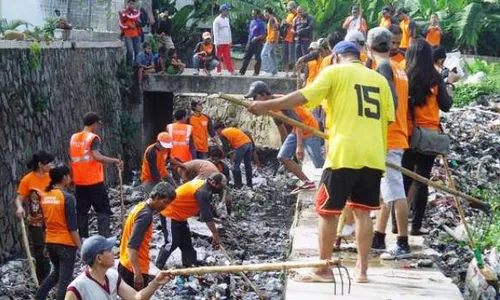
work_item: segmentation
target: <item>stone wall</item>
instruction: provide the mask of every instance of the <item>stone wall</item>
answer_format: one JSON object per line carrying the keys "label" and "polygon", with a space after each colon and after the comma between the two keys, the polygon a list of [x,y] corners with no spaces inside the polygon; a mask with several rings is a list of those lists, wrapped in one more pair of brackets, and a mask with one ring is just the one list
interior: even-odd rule
{"label": "stone wall", "polygon": [[[89,110],[97,111],[102,117],[105,124],[99,132],[104,141],[103,153],[114,156],[122,153],[120,120],[121,116],[121,100],[119,82],[117,75],[119,64],[124,55],[121,43],[78,43],[74,45],[58,42],[50,45],[42,44],[38,65],[28,42],[0,41],[0,135],[0,148],[2,154],[0,160],[0,263],[21,250],[18,226],[14,216],[14,201],[19,180],[28,170],[25,164],[36,150],[43,149],[54,154],[58,162],[68,163],[68,146],[70,135],[82,128],[82,115]],[[107,180],[113,179],[114,168],[106,167]]]}

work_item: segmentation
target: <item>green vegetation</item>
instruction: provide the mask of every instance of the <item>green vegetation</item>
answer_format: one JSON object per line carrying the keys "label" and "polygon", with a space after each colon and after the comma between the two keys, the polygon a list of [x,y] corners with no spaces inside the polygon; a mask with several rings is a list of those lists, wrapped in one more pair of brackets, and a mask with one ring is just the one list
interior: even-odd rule
{"label": "green vegetation", "polygon": [[31,24],[23,20],[16,19],[6,23],[7,24],[2,24],[0,21],[0,33],[3,34],[8,30],[15,30],[19,27],[23,25],[24,25],[27,27],[31,25]]}
{"label": "green vegetation", "polygon": [[476,218],[473,224],[473,235],[478,246],[482,249],[494,247],[498,250],[500,250],[500,228],[500,186],[496,186],[493,190],[477,189],[472,191],[473,195],[489,203],[491,208],[488,216],[483,212],[480,213],[483,218]]}
{"label": "green vegetation", "polygon": [[30,44],[29,53],[29,66],[30,70],[34,71],[38,71],[40,68],[40,61],[41,51],[40,44],[36,41],[35,41]]}
{"label": "green vegetation", "polygon": [[472,74],[482,71],[486,74],[486,78],[481,82],[477,84],[457,84],[455,92],[453,96],[454,103],[454,107],[462,107],[474,101],[478,100],[481,96],[485,96],[495,94],[500,94],[500,63],[493,63],[489,64],[482,60],[475,60],[473,63],[465,65],[467,71]]}

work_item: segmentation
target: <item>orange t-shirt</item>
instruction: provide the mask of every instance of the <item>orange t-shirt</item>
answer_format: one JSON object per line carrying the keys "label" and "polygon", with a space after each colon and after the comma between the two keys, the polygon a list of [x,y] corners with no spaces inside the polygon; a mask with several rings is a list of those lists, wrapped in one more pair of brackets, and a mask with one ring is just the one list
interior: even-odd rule
{"label": "orange t-shirt", "polygon": [[50,182],[50,177],[48,173],[46,173],[42,176],[39,176],[37,172],[32,171],[24,176],[21,180],[19,184],[17,192],[20,196],[24,197],[28,204],[28,223],[33,226],[43,226],[43,216],[41,210],[40,201],[34,202],[30,198],[30,194],[32,190],[38,191],[40,200],[43,193]]}
{"label": "orange t-shirt", "polygon": [[400,48],[408,48],[411,44],[411,37],[410,22],[411,22],[409,18],[404,18],[400,23],[400,27],[402,31],[402,37],[400,45]]}
{"label": "orange t-shirt", "polygon": [[315,60],[309,61],[307,64],[308,76],[306,80],[306,86],[311,83],[312,83],[319,73],[323,59],[324,58],[320,56]]}
{"label": "orange t-shirt", "polygon": [[286,30],[286,35],[284,39],[284,41],[290,43],[294,41],[294,36],[292,32],[294,18],[296,17],[296,14],[289,13],[286,17],[286,22],[288,25],[287,32]]}
{"label": "orange t-shirt", "polygon": [[396,61],[394,62],[400,63],[405,60],[405,56],[400,52],[399,52],[395,55],[390,57],[391,62],[392,61]]}
{"label": "orange t-shirt", "polygon": [[395,121],[388,126],[387,143],[388,149],[408,149],[408,121],[407,117],[408,107],[408,81],[406,72],[396,61],[389,61],[393,72],[393,81],[397,96],[398,102]]}
{"label": "orange t-shirt", "polygon": [[368,57],[367,53],[365,52],[360,52],[360,59],[362,63],[365,63],[367,61]]}
{"label": "orange t-shirt", "polygon": [[150,165],[148,159],[148,155],[150,151],[156,151],[156,167],[161,177],[160,179],[168,177],[168,172],[166,166],[166,160],[171,149],[166,149],[160,150],[156,147],[156,143],[155,143],[148,146],[145,151],[143,157],[141,172],[141,182],[153,182],[155,181],[151,173]]}
{"label": "orange t-shirt", "polygon": [[199,206],[198,201],[195,196],[196,192],[205,184],[205,180],[195,179],[180,186],[176,189],[176,198],[160,213],[165,217],[170,218],[177,221],[185,221],[189,218],[198,214],[200,210]]}
{"label": "orange t-shirt", "polygon": [[380,27],[389,28],[392,24],[391,18],[390,17],[384,18],[386,17],[382,17],[382,18],[379,25]]}
{"label": "orange t-shirt", "polygon": [[267,28],[266,43],[268,43],[275,44],[279,42],[279,32],[277,28],[278,28],[279,24],[277,19],[275,16],[271,16],[271,17],[267,23]]}
{"label": "orange t-shirt", "polygon": [[59,244],[76,247],[76,243],[74,242],[68,229],[68,225],[66,217],[65,202],[65,197],[62,191],[58,189],[54,189],[45,193],[42,199],[41,204],[42,209],[45,222],[45,243]]}
{"label": "orange t-shirt", "polygon": [[[415,106],[415,110],[416,122],[417,126],[429,129],[436,130],[440,130],[439,104],[437,99],[438,93],[438,87],[436,84],[431,90],[431,94],[426,100],[425,105],[421,106]],[[413,130],[413,123],[410,111],[408,113],[408,127],[410,134]]]}
{"label": "orange t-shirt", "polygon": [[320,69],[319,69],[320,71],[333,64],[333,54],[327,55],[329,56],[324,57],[321,63]]}
{"label": "orange t-shirt", "polygon": [[231,127],[227,127],[229,128],[226,128],[221,131],[221,135],[227,140],[233,149],[237,149],[241,147],[243,145],[249,143],[251,143],[251,139],[241,130],[237,128]]}
{"label": "orange t-shirt", "polygon": [[122,31],[124,36],[127,37],[136,37],[140,35],[140,28],[139,28],[136,20],[128,19],[127,18],[124,25],[128,27],[127,28],[123,28]]}
{"label": "orange t-shirt", "polygon": [[432,46],[439,46],[441,41],[441,31],[439,27],[437,26],[429,26],[428,30],[427,28],[426,41]]}
{"label": "orange t-shirt", "polygon": [[[150,208],[146,207],[147,203],[143,202],[135,206],[130,213],[129,213],[123,228],[121,241],[120,246],[120,256],[119,260],[121,265],[131,272],[133,272],[132,264],[129,258],[128,245],[130,239],[132,235],[134,226],[137,218],[140,213]],[[137,249],[138,253],[138,257],[140,272],[143,274],[148,274],[150,262],[149,253],[150,244],[152,239],[152,234],[153,228],[152,221],[149,225],[143,238],[139,248]],[[151,221],[152,219],[152,213],[151,215]]]}
{"label": "orange t-shirt", "polygon": [[193,131],[192,135],[193,141],[195,147],[198,152],[207,153],[209,149],[208,148],[209,129],[210,119],[207,115],[201,114],[197,116],[193,114],[189,118],[189,124],[193,127]]}

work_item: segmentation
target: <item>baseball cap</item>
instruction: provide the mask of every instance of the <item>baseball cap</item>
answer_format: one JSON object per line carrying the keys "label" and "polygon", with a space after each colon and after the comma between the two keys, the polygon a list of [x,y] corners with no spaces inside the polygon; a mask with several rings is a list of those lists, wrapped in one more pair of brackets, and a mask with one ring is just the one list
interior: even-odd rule
{"label": "baseball cap", "polygon": [[392,36],[391,32],[387,29],[382,27],[376,27],[370,30],[369,31],[367,37],[367,42],[370,46],[371,47],[377,49],[389,49],[387,50],[388,52],[391,46],[391,40]]}
{"label": "baseball cap", "polygon": [[336,54],[348,54],[346,53],[359,54],[360,52],[358,46],[352,42],[346,41],[342,41],[338,43],[337,43],[333,49],[332,52]]}
{"label": "baseball cap", "polygon": [[219,11],[227,11],[229,10],[229,6],[226,4],[222,4],[219,9]]}
{"label": "baseball cap", "polygon": [[253,98],[259,94],[271,94],[268,87],[266,83],[262,81],[255,81],[250,85],[248,93],[243,97],[248,98]]}
{"label": "baseball cap", "polygon": [[221,188],[226,188],[227,186],[227,179],[225,175],[221,173],[217,172],[212,174],[207,178],[211,180],[212,180],[218,184],[219,184],[223,187]]}
{"label": "baseball cap", "polygon": [[319,48],[319,44],[316,42],[312,42],[309,47],[309,49],[316,50],[320,49]]}
{"label": "baseball cap", "polygon": [[168,132],[162,132],[158,134],[157,139],[163,148],[168,149],[174,148],[173,147],[173,146],[171,138]]}
{"label": "baseball cap", "polygon": [[100,235],[93,235],[83,241],[81,248],[81,256],[83,261],[89,266],[94,260],[96,256],[104,251],[109,251],[115,246],[117,238],[115,237],[106,238]]}
{"label": "baseball cap", "polygon": [[103,124],[102,123],[98,114],[94,112],[89,112],[85,114],[83,118],[83,122],[85,126],[90,126],[98,122],[101,124]]}
{"label": "baseball cap", "polygon": [[211,39],[211,36],[210,32],[205,32],[202,34],[202,38],[203,40],[207,39]]}
{"label": "baseball cap", "polygon": [[365,38],[362,32],[356,30],[352,30],[347,33],[344,39],[344,41],[355,42],[364,42],[365,40]]}

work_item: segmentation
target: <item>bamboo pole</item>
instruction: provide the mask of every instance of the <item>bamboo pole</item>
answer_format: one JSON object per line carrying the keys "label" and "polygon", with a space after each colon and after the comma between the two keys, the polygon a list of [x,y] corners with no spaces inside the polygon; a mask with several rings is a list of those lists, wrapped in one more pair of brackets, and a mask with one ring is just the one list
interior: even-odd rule
{"label": "bamboo pole", "polygon": [[[250,280],[243,272],[239,272],[239,274],[250,287],[255,291],[259,298],[263,300],[266,299],[261,293],[259,290]],[[233,264],[233,260],[232,259],[229,255],[228,253],[222,245],[220,245],[220,250],[229,261],[232,265]]]}
{"label": "bamboo pole", "polygon": [[30,270],[31,275],[34,282],[35,288],[39,289],[39,284],[36,272],[35,264],[34,264],[30,249],[27,233],[25,224],[24,219],[21,219],[21,227],[23,244],[28,261],[29,262]]}
{"label": "bamboo pole", "polygon": [[[120,188],[120,203],[121,207],[120,214],[120,219],[122,227],[123,229],[124,225],[125,208],[124,203],[124,198],[123,179],[123,173],[121,168],[118,168],[118,172]],[[121,160],[121,157],[118,158]]]}
{"label": "bamboo pole", "polygon": [[[386,161],[386,166],[399,171],[403,174],[415,180],[439,190],[443,191],[455,196],[461,197],[469,202],[486,207],[487,207],[486,203],[478,199],[473,197],[451,188],[435,183],[430,180],[415,173],[409,170],[396,165]],[[328,139],[328,135],[316,129],[278,113],[271,111],[269,111],[264,114],[270,116],[288,124],[309,132],[315,135],[324,139]],[[249,104],[247,101],[243,100],[224,94],[220,93],[219,98],[226,100],[234,104],[248,108]]]}
{"label": "bamboo pole", "polygon": [[293,262],[271,263],[267,263],[247,265],[216,266],[176,269],[168,270],[168,273],[174,276],[182,276],[199,275],[219,273],[238,273],[242,272],[265,271],[287,271],[292,269],[311,268],[341,266],[340,260],[319,260],[321,261],[301,262]]}

